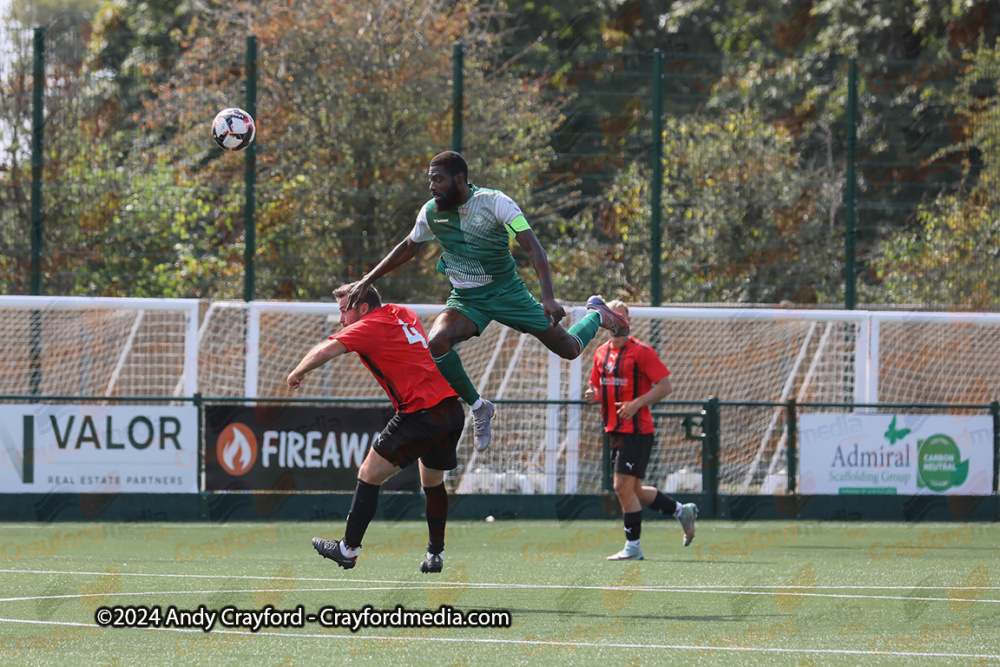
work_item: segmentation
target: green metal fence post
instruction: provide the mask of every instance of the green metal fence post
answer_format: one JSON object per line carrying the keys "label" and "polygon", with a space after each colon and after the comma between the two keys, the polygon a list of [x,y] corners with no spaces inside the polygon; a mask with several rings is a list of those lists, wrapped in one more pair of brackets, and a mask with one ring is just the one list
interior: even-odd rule
{"label": "green metal fence post", "polygon": [[44,158],[43,150],[44,122],[45,65],[44,58],[45,28],[35,28],[34,34],[33,93],[32,147],[31,225],[30,294],[35,295],[42,295],[42,267],[41,263],[43,239],[43,180]]}
{"label": "green metal fence post", "polygon": [[602,490],[607,493],[613,493],[613,476],[611,462],[611,455],[610,438],[605,431],[602,435]]}
{"label": "green metal fence post", "polygon": [[34,445],[34,415],[23,415],[22,422],[22,479],[24,484],[34,484],[34,462],[35,458]]}
{"label": "green metal fence post", "polygon": [[990,412],[992,417],[994,437],[993,440],[994,457],[993,476],[993,483],[992,490],[997,493],[1000,482],[1000,401],[992,401],[990,404]]}
{"label": "green metal fence post", "polygon": [[[30,295],[42,295],[43,283],[42,253],[43,249],[43,225],[44,115],[45,69],[44,49],[45,43],[45,29],[39,27],[34,30],[32,149],[31,161],[32,167],[31,204]],[[29,322],[29,394],[39,395],[42,377],[42,340],[41,311],[31,310]]]}
{"label": "green metal fence post", "polygon": [[797,448],[797,408],[795,398],[790,398],[787,403],[787,438],[786,442],[787,470],[787,489],[789,494],[793,494],[796,492],[798,455]]}
{"label": "green metal fence post", "polygon": [[651,160],[652,164],[651,189],[651,306],[660,306],[662,301],[661,261],[662,227],[663,152],[663,108],[664,64],[665,60],[663,52],[656,50],[653,57],[652,151]]}
{"label": "green metal fence post", "polygon": [[196,413],[197,455],[198,477],[199,491],[205,491],[204,484],[205,448],[204,438],[203,401],[203,397],[200,392],[196,392],[193,396],[193,403],[196,408]]}
{"label": "green metal fence post", "polygon": [[[255,299],[255,264],[256,242],[255,215],[256,146],[256,140],[245,149],[245,200],[244,223],[245,244],[244,263],[244,301],[251,301]],[[246,110],[256,122],[257,45],[255,36],[251,35],[246,38]]]}
{"label": "green metal fence post", "polygon": [[849,59],[848,81],[846,154],[845,212],[845,266],[844,270],[845,290],[845,309],[854,310],[856,303],[856,281],[857,273],[855,268],[857,227],[856,214],[856,183],[858,99],[857,62],[855,58]]}
{"label": "green metal fence post", "polygon": [[710,518],[717,518],[718,484],[720,442],[720,406],[718,397],[712,397],[704,405],[703,411],[702,482],[705,511],[705,515]]}
{"label": "green metal fence post", "polygon": [[462,153],[464,112],[463,106],[464,96],[464,49],[462,43],[456,42],[453,48],[453,121],[452,150]]}

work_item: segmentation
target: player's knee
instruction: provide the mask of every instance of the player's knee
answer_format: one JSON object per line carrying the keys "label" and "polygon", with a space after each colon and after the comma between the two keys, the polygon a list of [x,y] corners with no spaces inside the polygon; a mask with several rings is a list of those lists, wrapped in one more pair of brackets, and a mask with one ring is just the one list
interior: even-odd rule
{"label": "player's knee", "polygon": [[568,334],[561,338],[558,344],[553,351],[562,358],[568,360],[573,360],[582,354],[583,348],[579,340]]}
{"label": "player's knee", "polygon": [[447,335],[442,332],[430,336],[428,340],[428,349],[433,358],[439,358],[447,354],[451,349],[451,343]]}
{"label": "player's knee", "polygon": [[617,478],[614,480],[613,487],[616,494],[621,498],[630,498],[635,496],[635,491],[632,479],[624,477],[622,478]]}
{"label": "player's knee", "polygon": [[420,476],[422,485],[429,488],[438,486],[444,483],[444,472],[440,471],[423,468],[420,469]]}
{"label": "player's knee", "polygon": [[579,345],[576,341],[571,340],[569,344],[563,346],[557,353],[561,358],[568,360],[572,360],[578,357],[581,351]]}
{"label": "player's knee", "polygon": [[386,460],[373,449],[371,449],[359,468],[358,475],[358,479],[372,485],[380,486],[386,480],[399,470],[391,463]]}
{"label": "player's knee", "polygon": [[381,484],[381,481],[369,461],[366,459],[359,468],[358,473],[358,479],[370,484]]}

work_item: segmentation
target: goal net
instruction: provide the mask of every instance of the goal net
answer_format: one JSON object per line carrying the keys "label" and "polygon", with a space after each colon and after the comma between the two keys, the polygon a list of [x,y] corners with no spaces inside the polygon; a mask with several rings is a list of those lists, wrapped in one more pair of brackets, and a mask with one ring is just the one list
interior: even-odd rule
{"label": "goal net", "polygon": [[[654,407],[656,442],[646,481],[672,493],[701,491],[701,442],[698,428],[685,429],[684,416],[698,418],[707,398],[722,400],[719,480],[722,493],[782,493],[786,487],[787,416],[781,403],[897,403],[984,404],[1000,393],[1000,315],[738,308],[631,308],[633,336],[653,346],[671,371],[674,390],[669,399]],[[164,397],[193,396],[280,401],[290,398],[284,379],[311,347],[340,328],[336,303],[246,302],[200,303],[192,300],[1,297],[0,301],[1,393],[9,396]],[[460,467],[447,477],[450,489],[463,493],[594,493],[602,490],[603,435],[598,406],[582,403],[596,348],[609,339],[603,329],[579,359],[564,362],[531,337],[494,323],[458,348],[465,367],[481,394],[498,402],[493,445],[483,454],[473,450],[470,424],[459,446]],[[294,397],[386,400],[380,388],[355,355],[345,355],[310,374]],[[441,305],[413,305],[428,331]],[[564,327],[587,315],[583,306],[569,307]],[[850,407],[800,408],[839,412]]]}
{"label": "goal net", "polygon": [[[786,487],[787,420],[784,407],[766,403],[858,403],[899,402],[986,403],[998,373],[986,360],[1000,342],[1000,316],[929,313],[887,313],[749,308],[638,308],[631,308],[633,336],[652,345],[670,369],[674,393],[656,408],[656,444],[646,479],[669,492],[701,491],[701,440],[689,438],[682,418],[699,414],[706,399],[714,395],[722,401],[719,488],[724,493],[782,493]],[[470,427],[460,444],[460,467],[448,477],[451,489],[463,493],[592,493],[602,490],[603,435],[598,406],[581,403],[597,346],[609,340],[602,330],[577,361],[559,360],[534,338],[494,323],[458,348],[465,368],[482,395],[498,401],[493,445],[483,454],[473,450]],[[253,304],[250,308],[244,395],[280,398],[287,395],[283,379],[310,347],[338,329],[339,314],[333,304]],[[382,398],[381,390],[356,358],[348,354],[309,376],[297,396]],[[414,305],[428,331],[441,306]],[[571,308],[564,326],[587,315],[584,307]],[[220,382],[238,395],[238,382]]]}
{"label": "goal net", "polygon": [[199,305],[197,301],[176,299],[58,298],[8,296],[0,298],[0,395],[111,397],[127,396],[148,397],[191,396],[198,387],[196,344]]}
{"label": "goal net", "polygon": [[[653,346],[670,370],[673,389],[668,401],[653,409],[656,420],[656,441],[646,478],[668,493],[702,491],[702,440],[689,438],[679,415],[699,411],[707,396],[721,400],[719,477],[720,491],[727,493],[746,493],[785,477],[778,464],[786,427],[785,408],[766,405],[727,405],[731,403],[776,403],[795,398],[798,402],[812,401],[847,402],[862,399],[856,391],[859,373],[854,361],[859,345],[859,317],[832,312],[753,309],[671,308],[632,308],[632,335]],[[582,371],[589,373],[589,362]]]}

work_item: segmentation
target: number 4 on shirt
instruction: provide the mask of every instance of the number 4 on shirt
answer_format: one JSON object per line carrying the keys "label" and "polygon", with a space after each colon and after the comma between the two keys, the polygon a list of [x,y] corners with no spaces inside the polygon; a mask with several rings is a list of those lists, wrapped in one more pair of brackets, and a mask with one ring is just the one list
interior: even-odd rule
{"label": "number 4 on shirt", "polygon": [[416,329],[405,322],[401,319],[396,320],[402,327],[404,334],[411,345],[419,342],[425,348],[429,347],[426,340],[422,334]]}

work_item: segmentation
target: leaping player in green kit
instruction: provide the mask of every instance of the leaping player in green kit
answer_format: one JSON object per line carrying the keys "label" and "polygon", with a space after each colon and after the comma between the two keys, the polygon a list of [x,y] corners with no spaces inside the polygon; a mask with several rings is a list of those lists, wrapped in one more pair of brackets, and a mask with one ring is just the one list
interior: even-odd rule
{"label": "leaping player in green kit", "polygon": [[[444,250],[436,269],[449,277],[453,287],[442,313],[436,318],[428,337],[428,348],[440,373],[473,411],[474,445],[479,452],[488,448],[491,438],[490,423],[496,411],[493,404],[480,396],[469,377],[454,346],[482,333],[493,319],[522,333],[531,333],[552,352],[565,359],[577,358],[602,326],[615,335],[627,335],[629,323],[606,305],[600,296],[591,296],[587,302],[588,315],[566,331],[560,323],[566,312],[554,296],[547,254],[516,203],[501,191],[477,187],[468,181],[468,165],[460,153],[448,150],[433,157],[428,170],[429,188],[433,198],[420,209],[412,232],[355,285],[348,296],[348,309],[359,303],[372,284],[416,255],[428,241],[435,238]],[[510,246],[511,237],[529,254],[540,284],[541,302],[536,301],[517,274]]]}

